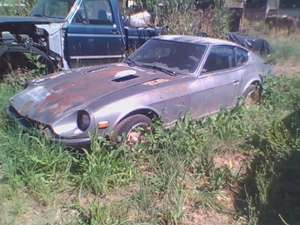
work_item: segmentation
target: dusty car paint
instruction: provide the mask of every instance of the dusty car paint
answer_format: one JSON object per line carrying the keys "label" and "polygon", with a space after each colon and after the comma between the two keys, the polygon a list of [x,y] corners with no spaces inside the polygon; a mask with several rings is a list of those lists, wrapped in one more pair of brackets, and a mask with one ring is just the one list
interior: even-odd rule
{"label": "dusty car paint", "polygon": [[[221,45],[238,46],[230,42],[206,38],[183,36],[163,36],[154,39],[165,41],[201,44],[207,45],[207,50],[196,71],[191,74],[184,74],[173,76],[158,70],[129,65],[125,63],[112,64],[78,69],[64,73],[51,75],[43,79],[34,81],[24,90],[11,99],[9,110],[9,114],[15,118],[19,118],[21,122],[25,120],[52,133],[52,138],[71,145],[88,142],[90,133],[98,132],[102,135],[110,135],[117,124],[130,114],[141,113],[152,117],[160,117],[167,127],[188,113],[195,119],[215,113],[222,107],[231,108],[237,104],[238,97],[242,95],[246,88],[253,83],[261,83],[263,76],[268,72],[262,60],[252,53],[248,53],[249,61],[240,67],[204,74],[201,71],[212,46]],[[85,110],[91,116],[91,124],[88,130],[84,131],[80,130],[77,125],[77,114],[79,110]],[[98,129],[100,124],[110,125],[105,129]]]}

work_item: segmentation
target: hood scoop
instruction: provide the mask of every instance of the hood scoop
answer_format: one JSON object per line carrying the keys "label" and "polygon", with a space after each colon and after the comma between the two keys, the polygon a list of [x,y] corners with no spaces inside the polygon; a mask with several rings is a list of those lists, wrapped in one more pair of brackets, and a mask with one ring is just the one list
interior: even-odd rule
{"label": "hood scoop", "polygon": [[121,71],[115,74],[114,79],[111,81],[118,82],[123,82],[134,79],[138,77],[135,70],[123,70],[125,71]]}

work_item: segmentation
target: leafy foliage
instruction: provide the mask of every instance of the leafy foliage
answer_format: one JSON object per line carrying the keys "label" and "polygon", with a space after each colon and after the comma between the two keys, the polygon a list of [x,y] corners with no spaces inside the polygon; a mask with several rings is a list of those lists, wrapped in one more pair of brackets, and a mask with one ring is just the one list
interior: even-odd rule
{"label": "leafy foliage", "polygon": [[0,8],[0,15],[15,15],[24,16],[29,14],[32,8],[36,2],[36,0],[0,0],[0,4],[2,5]]}

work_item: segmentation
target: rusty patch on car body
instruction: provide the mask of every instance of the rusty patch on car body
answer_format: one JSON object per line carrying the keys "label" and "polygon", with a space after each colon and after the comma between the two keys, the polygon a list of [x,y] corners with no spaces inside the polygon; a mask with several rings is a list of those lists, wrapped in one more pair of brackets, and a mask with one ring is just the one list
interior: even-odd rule
{"label": "rusty patch on car body", "polygon": [[[23,92],[22,95],[14,99],[13,105],[21,115],[27,115],[45,123],[49,123],[62,115],[72,109],[82,105],[86,105],[90,102],[96,99],[133,86],[146,83],[152,80],[148,85],[152,85],[168,81],[168,79],[160,78],[161,77],[168,76],[160,72],[152,72],[151,70],[143,71],[138,70],[125,64],[120,64],[116,65],[106,66],[99,68],[85,68],[74,71],[72,75],[62,76],[49,76],[50,79],[46,79],[38,82],[38,86],[34,86]],[[115,78],[129,75],[134,73],[137,78],[122,82],[115,82]]]}

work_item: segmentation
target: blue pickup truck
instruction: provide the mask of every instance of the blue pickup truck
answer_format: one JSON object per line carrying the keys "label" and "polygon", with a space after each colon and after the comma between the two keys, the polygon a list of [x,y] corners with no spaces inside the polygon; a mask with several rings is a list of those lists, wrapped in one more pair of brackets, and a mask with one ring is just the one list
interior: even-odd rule
{"label": "blue pickup truck", "polygon": [[46,65],[48,72],[51,72],[56,69],[67,69],[81,66],[118,61],[125,57],[130,50],[140,46],[148,39],[161,33],[163,29],[151,26],[132,27],[126,23],[126,16],[122,14],[122,7],[119,0],[39,0],[33,9],[30,16],[4,16],[0,17],[0,73],[8,73],[12,69],[20,67],[30,67],[30,63],[26,62],[27,53],[33,53],[39,56],[38,59]]}

